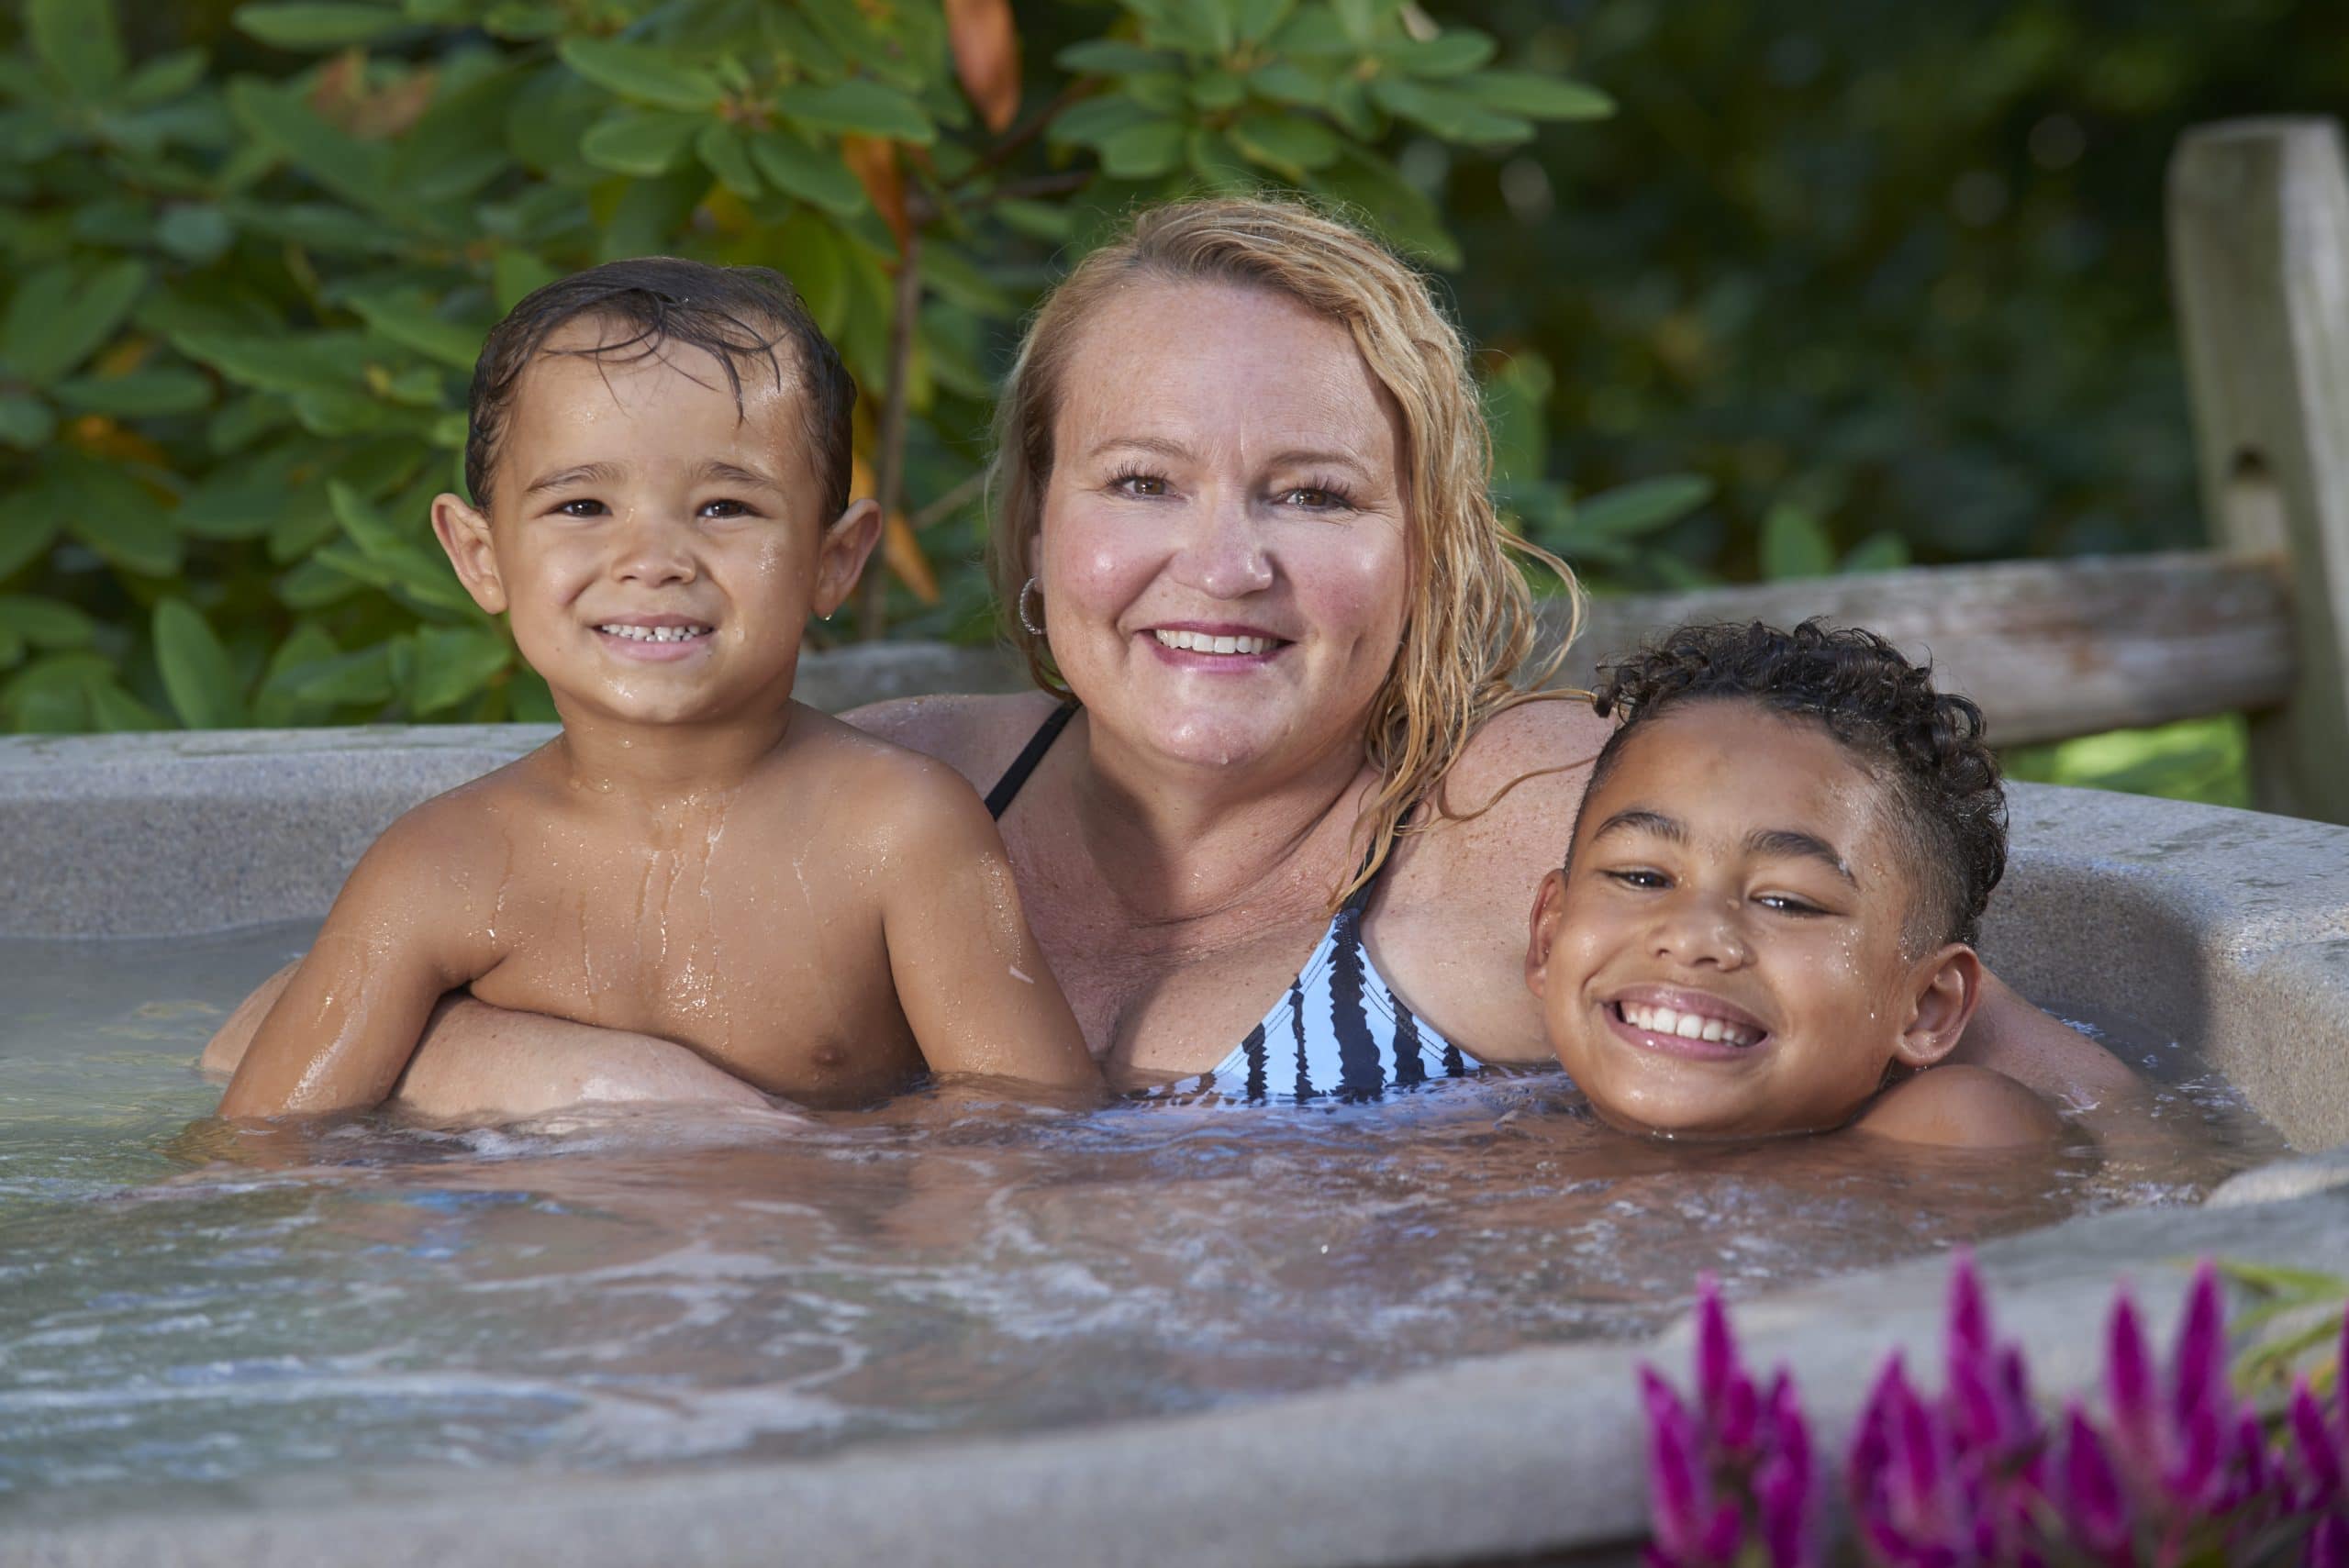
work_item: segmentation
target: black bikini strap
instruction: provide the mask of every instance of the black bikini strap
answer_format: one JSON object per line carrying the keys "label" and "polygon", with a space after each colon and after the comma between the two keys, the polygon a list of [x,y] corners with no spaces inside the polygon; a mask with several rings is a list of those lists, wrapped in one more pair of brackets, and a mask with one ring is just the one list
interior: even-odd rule
{"label": "black bikini strap", "polygon": [[[1376,890],[1378,883],[1393,862],[1393,845],[1391,840],[1388,855],[1342,905],[1339,913],[1353,912],[1358,914],[1364,909]],[[1395,832],[1397,837],[1417,814],[1419,807],[1415,805],[1401,814],[1397,820]],[[1362,868],[1368,871],[1375,846],[1365,851]]]}
{"label": "black bikini strap", "polygon": [[985,805],[991,816],[999,819],[1064,728],[1078,710],[1078,705],[1071,700],[1059,706],[1041,724],[1022,751],[1007,769],[985,797]]}

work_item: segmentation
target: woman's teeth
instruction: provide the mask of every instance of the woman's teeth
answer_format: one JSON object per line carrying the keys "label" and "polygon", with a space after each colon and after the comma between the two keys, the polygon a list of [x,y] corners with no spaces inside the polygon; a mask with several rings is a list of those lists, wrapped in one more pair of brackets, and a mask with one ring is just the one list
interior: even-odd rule
{"label": "woman's teeth", "polygon": [[627,639],[661,642],[681,641],[709,635],[713,628],[707,626],[661,626],[655,627],[617,623],[599,625],[596,628],[600,632]]}
{"label": "woman's teeth", "polygon": [[1742,1048],[1756,1044],[1763,1037],[1763,1033],[1716,1018],[1626,1002],[1618,1005],[1623,1019],[1633,1027],[1659,1034],[1700,1040],[1723,1042]]}
{"label": "woman's teeth", "polygon": [[1174,649],[1214,654],[1259,654],[1270,652],[1276,639],[1263,637],[1214,635],[1187,631],[1157,629],[1152,634],[1162,645]]}

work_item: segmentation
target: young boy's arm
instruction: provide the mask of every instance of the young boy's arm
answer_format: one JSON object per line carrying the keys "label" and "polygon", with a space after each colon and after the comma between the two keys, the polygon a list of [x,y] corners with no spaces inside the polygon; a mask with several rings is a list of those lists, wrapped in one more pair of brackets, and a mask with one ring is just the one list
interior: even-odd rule
{"label": "young boy's arm", "polygon": [[372,1106],[389,1097],[442,993],[476,978],[485,967],[482,936],[469,917],[456,847],[435,832],[429,806],[395,823],[364,855],[341,891],[315,942],[267,1012],[223,1095],[218,1114],[227,1118],[321,1114]]}
{"label": "young boy's arm", "polygon": [[992,819],[970,785],[944,766],[925,761],[907,769],[907,787],[893,806],[892,873],[883,895],[885,940],[898,999],[929,1066],[936,1073],[994,1074],[1062,1086],[1097,1087],[1102,1080],[1068,1004],[1048,968],[1022,912],[1008,854]]}

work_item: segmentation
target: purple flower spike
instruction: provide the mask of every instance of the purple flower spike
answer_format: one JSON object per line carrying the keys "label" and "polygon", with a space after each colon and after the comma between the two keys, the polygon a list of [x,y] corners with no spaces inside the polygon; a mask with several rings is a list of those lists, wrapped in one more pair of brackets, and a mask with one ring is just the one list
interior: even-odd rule
{"label": "purple flower spike", "polygon": [[2340,1496],[2343,1485],[2343,1456],[2340,1444],[2305,1375],[2295,1380],[2288,1408],[2288,1421],[2296,1444],[2302,1475],[2310,1489],[2303,1506],[2328,1507]]}
{"label": "purple flower spike", "polygon": [[1698,1404],[1709,1422],[1715,1419],[1731,1383],[1742,1375],[1733,1336],[1715,1277],[1709,1272],[1698,1276],[1697,1307],[1697,1373]]}
{"label": "purple flower spike", "polygon": [[1649,1427],[1649,1481],[1652,1532],[1663,1555],[1676,1565],[1702,1562],[1706,1535],[1710,1525],[1709,1490],[1704,1477],[1700,1439],[1691,1418],[1667,1383],[1650,1367],[1642,1366],[1641,1375]]}
{"label": "purple flower spike", "polygon": [[1948,1311],[1947,1349],[1949,1365],[1987,1363],[1992,1349],[1988,1312],[1970,1248],[1959,1247],[1953,1251]]}
{"label": "purple flower spike", "polygon": [[2108,1326],[2106,1365],[2106,1394],[2112,1416],[2114,1440],[2123,1462],[2149,1484],[2161,1473],[2162,1436],[2152,1366],[2133,1303],[2124,1288],[2116,1294]]}
{"label": "purple flower spike", "polygon": [[2180,1327],[2174,1368],[2173,1418],[2179,1429],[2188,1429],[2202,1415],[2232,1426],[2232,1398],[2228,1375],[2221,1294],[2216,1269],[2207,1257],[2199,1263],[2188,1292],[2185,1318]]}
{"label": "purple flower spike", "polygon": [[2337,1515],[2327,1514],[2318,1521],[2309,1538],[2305,1561],[2307,1568],[2349,1568],[2349,1529]]}
{"label": "purple flower spike", "polygon": [[2127,1549],[2131,1521],[2129,1505],[2110,1453],[2076,1403],[2067,1408],[2065,1419],[2066,1438],[2063,1473],[2063,1510],[2067,1526],[2080,1543],[2099,1556],[2110,1557]]}
{"label": "purple flower spike", "polygon": [[1811,1568],[1817,1560],[1810,1544],[1810,1493],[1807,1465],[1798,1463],[1782,1454],[1766,1460],[1755,1478],[1760,1531],[1770,1568]]}

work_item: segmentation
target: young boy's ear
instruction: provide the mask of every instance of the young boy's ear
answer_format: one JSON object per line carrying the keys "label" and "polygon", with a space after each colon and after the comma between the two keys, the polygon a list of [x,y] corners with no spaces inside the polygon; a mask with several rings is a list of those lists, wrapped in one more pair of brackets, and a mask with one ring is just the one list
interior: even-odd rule
{"label": "young boy's ear", "polygon": [[881,538],[883,519],[877,502],[868,498],[855,500],[827,529],[819,547],[813,607],[818,616],[829,617],[844,603],[855,585],[867,561]]}
{"label": "young boy's ear", "polygon": [[487,614],[500,614],[507,607],[507,598],[499,577],[491,541],[489,519],[483,513],[455,494],[444,493],[435,498],[431,510],[433,529],[461,581],[475,603]]}
{"label": "young boy's ear", "polygon": [[1562,918],[1565,883],[1564,872],[1554,869],[1546,873],[1540,885],[1530,917],[1529,945],[1525,960],[1525,978],[1530,990],[1538,997],[1543,995],[1549,956]]}
{"label": "young boy's ear", "polygon": [[1913,1010],[1894,1048],[1896,1059],[1909,1068],[1928,1067],[1943,1060],[1954,1050],[1981,999],[1985,971],[1972,947],[1953,942],[1916,967],[1912,987]]}

